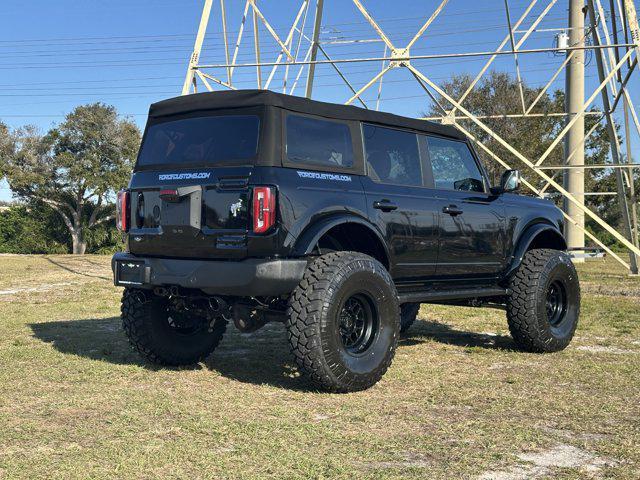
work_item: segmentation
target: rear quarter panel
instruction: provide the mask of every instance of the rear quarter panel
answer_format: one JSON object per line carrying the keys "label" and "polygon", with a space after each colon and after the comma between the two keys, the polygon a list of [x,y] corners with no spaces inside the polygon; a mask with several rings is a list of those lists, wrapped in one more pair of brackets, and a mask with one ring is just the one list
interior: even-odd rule
{"label": "rear quarter panel", "polygon": [[295,243],[305,230],[320,221],[338,214],[355,216],[363,219],[367,218],[366,203],[360,176],[346,173],[331,173],[303,168],[258,168],[252,182],[276,186],[278,190],[278,214],[281,245],[279,253],[286,256],[293,254]]}

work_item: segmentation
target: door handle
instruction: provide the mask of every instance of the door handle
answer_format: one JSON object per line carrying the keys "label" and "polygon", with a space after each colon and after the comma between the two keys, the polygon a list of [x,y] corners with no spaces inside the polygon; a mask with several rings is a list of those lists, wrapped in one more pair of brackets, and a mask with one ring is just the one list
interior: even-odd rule
{"label": "door handle", "polygon": [[379,201],[375,201],[373,204],[373,208],[381,210],[385,212],[396,210],[398,207],[397,205],[392,203],[388,200],[381,200]]}
{"label": "door handle", "polygon": [[443,207],[442,212],[448,214],[452,216],[456,216],[459,215],[463,213],[463,210],[459,209],[456,205],[450,205]]}

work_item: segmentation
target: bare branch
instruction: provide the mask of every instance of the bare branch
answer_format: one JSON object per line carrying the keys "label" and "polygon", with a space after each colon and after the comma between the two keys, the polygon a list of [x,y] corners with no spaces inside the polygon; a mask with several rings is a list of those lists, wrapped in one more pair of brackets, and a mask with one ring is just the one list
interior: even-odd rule
{"label": "bare branch", "polygon": [[102,201],[103,201],[102,197],[98,197],[98,200],[92,212],[89,220],[88,225],[89,228],[95,225],[97,216],[102,207]]}
{"label": "bare branch", "polygon": [[43,198],[42,200],[45,204],[49,205],[62,217],[63,221],[68,229],[70,233],[75,232],[75,228],[72,223],[69,217],[61,208],[67,206],[55,201]]}
{"label": "bare branch", "polygon": [[111,214],[113,215],[109,215],[98,220],[92,225],[90,226],[94,226],[99,225],[114,219],[115,217],[115,215]]}

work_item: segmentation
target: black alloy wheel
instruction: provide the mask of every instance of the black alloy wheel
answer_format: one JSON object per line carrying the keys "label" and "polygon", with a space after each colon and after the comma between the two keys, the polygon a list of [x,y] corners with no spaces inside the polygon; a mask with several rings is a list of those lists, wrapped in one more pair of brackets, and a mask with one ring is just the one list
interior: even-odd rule
{"label": "black alloy wheel", "polygon": [[548,321],[552,327],[558,327],[562,322],[566,313],[566,304],[567,302],[565,289],[561,281],[555,280],[548,286],[546,297],[546,312]]}
{"label": "black alloy wheel", "polygon": [[365,293],[361,293],[348,297],[343,304],[338,317],[339,323],[339,329],[343,346],[348,353],[352,355],[359,355],[365,353],[371,344],[374,337],[377,332],[379,321],[377,317],[377,311],[371,299]]}

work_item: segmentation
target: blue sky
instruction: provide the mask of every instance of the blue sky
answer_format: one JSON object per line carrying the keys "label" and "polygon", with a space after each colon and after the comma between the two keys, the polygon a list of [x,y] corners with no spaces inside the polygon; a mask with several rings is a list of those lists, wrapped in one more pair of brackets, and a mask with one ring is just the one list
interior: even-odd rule
{"label": "blue sky", "polygon": [[[203,0],[70,0],[44,1],[4,0],[0,5],[0,120],[14,127],[33,123],[44,131],[61,120],[77,104],[99,101],[115,105],[121,114],[129,116],[142,127],[149,103],[179,94],[202,8]],[[451,0],[442,13],[412,50],[414,54],[450,53],[493,50],[507,33],[503,0],[474,1]],[[330,54],[335,58],[377,57],[382,55],[384,46],[351,2],[347,0],[326,0],[322,37]],[[440,1],[397,0],[393,1],[369,0],[363,2],[397,46],[405,45]],[[384,77],[379,109],[411,116],[421,115],[430,105],[407,69],[396,69]],[[440,59],[415,61],[416,66],[438,83],[455,73],[476,73],[486,59],[479,57],[460,60]],[[523,77],[529,85],[543,86],[564,58],[550,53],[520,56]],[[300,5],[300,0],[259,0],[258,4],[283,39]],[[318,66],[314,98],[343,103],[351,94],[329,66]],[[215,1],[201,62],[224,63],[219,2]],[[344,67],[345,73],[356,87],[363,85],[381,68],[379,63],[358,63]],[[539,29],[558,29],[566,26],[567,0],[559,0]],[[232,45],[239,26],[244,0],[227,0],[227,19]],[[255,68],[236,69],[233,82],[240,88],[255,88]],[[246,36],[239,53],[238,62],[253,62],[252,26],[248,20]],[[533,34],[524,47],[539,48],[551,46],[555,32],[541,31]],[[279,49],[261,26],[263,61],[275,60]],[[523,13],[528,1],[510,0],[512,23]],[[504,55],[493,64],[496,70],[514,71],[512,58]],[[587,68],[587,90],[595,88],[596,70],[593,58]],[[376,107],[377,86],[364,95],[368,104]],[[275,77],[272,88],[281,92],[284,68]],[[631,87],[634,103],[640,104],[640,87],[636,81]],[[10,192],[4,182],[0,187],[0,199],[10,199]],[[540,12],[548,2],[540,1],[532,13]],[[310,34],[313,10],[308,15],[306,31]],[[289,71],[289,88],[295,78],[297,70]],[[565,79],[560,75],[554,87],[562,88]],[[304,81],[300,81],[295,94],[302,94]],[[531,15],[522,25],[526,28],[536,16]],[[211,73],[226,79],[223,69]],[[350,44],[355,39],[368,41]],[[270,71],[264,68],[263,79]]]}

